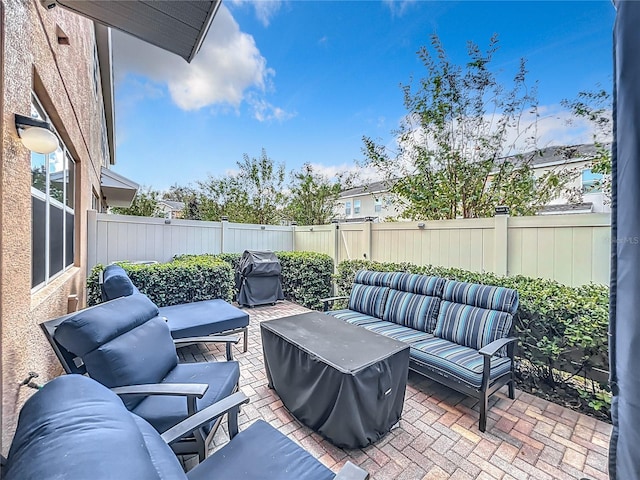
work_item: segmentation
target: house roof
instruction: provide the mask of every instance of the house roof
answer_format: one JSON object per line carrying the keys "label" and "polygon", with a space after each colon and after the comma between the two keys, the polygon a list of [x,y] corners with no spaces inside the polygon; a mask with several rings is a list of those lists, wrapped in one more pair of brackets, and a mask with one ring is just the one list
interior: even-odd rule
{"label": "house roof", "polygon": [[389,187],[389,181],[381,181],[373,182],[369,184],[348,189],[341,191],[339,198],[345,198],[363,195],[364,194],[371,194],[384,192],[388,191]]}
{"label": "house roof", "polygon": [[585,203],[574,204],[570,204],[548,205],[541,207],[538,211],[538,215],[560,214],[571,213],[591,213],[593,210],[593,202],[583,202]]}
{"label": "house roof", "polygon": [[176,54],[190,62],[198,52],[221,3],[221,0],[177,1],[151,1],[55,0],[55,4],[91,19],[103,25],[122,31],[158,47]]}
{"label": "house roof", "polygon": [[158,203],[161,203],[166,205],[172,209],[173,210],[178,211],[183,210],[185,206],[184,202],[167,200],[159,200]]}
{"label": "house roof", "polygon": [[102,167],[101,172],[101,192],[108,206],[115,207],[129,207],[134,199],[139,187],[139,185],[133,181],[106,168]]}

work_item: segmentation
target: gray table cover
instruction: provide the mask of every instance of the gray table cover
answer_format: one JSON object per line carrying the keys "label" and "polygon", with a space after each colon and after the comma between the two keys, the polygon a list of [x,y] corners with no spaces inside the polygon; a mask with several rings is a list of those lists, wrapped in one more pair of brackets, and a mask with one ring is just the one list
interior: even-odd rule
{"label": "gray table cover", "polygon": [[382,437],[400,419],[404,401],[409,361],[409,345],[369,331],[324,314],[314,312],[262,322],[261,328],[266,372],[270,387],[275,388],[285,406],[297,419],[341,448],[358,448],[367,446]]}

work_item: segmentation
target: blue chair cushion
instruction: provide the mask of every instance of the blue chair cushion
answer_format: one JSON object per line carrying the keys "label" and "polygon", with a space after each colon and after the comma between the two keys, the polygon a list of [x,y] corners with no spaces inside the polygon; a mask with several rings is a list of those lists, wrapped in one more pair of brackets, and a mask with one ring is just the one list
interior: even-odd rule
{"label": "blue chair cushion", "polygon": [[436,325],[438,315],[439,307],[441,301],[438,297],[406,292],[390,288],[385,305],[384,313],[382,318],[386,321],[392,322],[427,333],[433,333]]}
{"label": "blue chair cushion", "polygon": [[158,315],[158,308],[145,296],[140,294],[121,298],[85,309],[67,319],[58,326],[54,334],[55,340],[77,356],[82,356],[113,339],[141,325],[150,319]]}
{"label": "blue chair cushion", "polygon": [[361,270],[356,273],[354,279],[354,283],[359,284],[374,286],[386,287],[390,287],[395,277],[399,275],[398,273],[394,272],[379,272],[373,271]]}
{"label": "blue chair cushion", "polygon": [[103,300],[107,301],[122,297],[140,293],[136,286],[132,282],[124,269],[118,265],[108,265],[103,271],[103,282],[101,288],[102,290]]}
{"label": "blue chair cushion", "polygon": [[355,283],[349,297],[348,308],[355,311],[381,319],[382,318],[389,289],[388,287],[383,287],[366,285]]}
{"label": "blue chair cushion", "polygon": [[159,314],[167,319],[168,324],[172,337],[176,339],[195,336],[205,336],[246,327],[249,323],[249,315],[245,312],[220,299],[216,299],[163,307],[159,307]]}
{"label": "blue chair cushion", "polygon": [[445,278],[417,274],[405,273],[397,273],[391,280],[390,288],[401,291],[434,297],[441,297],[446,282]]}
{"label": "blue chair cushion", "polygon": [[509,288],[469,283],[453,281],[447,281],[444,287],[442,298],[447,301],[464,304],[490,310],[496,310],[508,313],[511,315],[515,314],[518,306],[518,291]]}
{"label": "blue chair cushion", "polygon": [[384,321],[374,317],[345,309],[327,312],[328,314],[347,322],[356,325],[361,326],[367,329],[375,332],[407,343],[411,343],[422,340],[428,339],[433,337],[433,335],[390,322]]}
{"label": "blue chair cushion", "polygon": [[[437,323],[434,333],[435,336],[468,347],[478,350],[495,340],[506,337],[510,330],[512,323],[512,316],[508,313],[496,310],[492,310],[446,301],[442,301]],[[504,356],[507,352],[501,351],[499,355]]]}
{"label": "blue chair cushion", "polygon": [[104,480],[117,478],[156,479],[179,479],[185,477],[175,456],[166,444],[148,441],[147,436],[142,434],[135,416],[129,413],[115,394],[91,379],[78,375],[66,375],[52,380],[26,402],[21,411],[15,436],[9,452],[4,479],[10,480],[63,478]]}
{"label": "blue chair cushion", "polygon": [[229,443],[213,454],[203,462],[187,473],[187,479],[192,480],[210,480],[216,477],[214,472],[225,472],[220,478],[239,480],[257,480],[261,479],[278,480],[332,480],[335,474],[294,442],[262,420],[258,420],[249,427],[241,432]]}
{"label": "blue chair cushion", "polygon": [[[440,338],[434,337],[430,339],[411,344],[410,351],[411,359],[420,362],[421,366],[426,367],[443,376],[454,380],[476,389],[481,388],[484,361],[484,357],[474,349],[456,344]],[[511,371],[511,359],[493,356],[491,362],[490,380]]]}
{"label": "blue chair cushion", "polygon": [[[151,383],[160,383],[170,371],[176,367],[178,362],[174,344],[165,321],[159,317],[155,317],[145,323],[86,354],[82,357],[89,376],[108,387],[112,387]],[[145,397],[128,395],[121,397],[128,409],[132,409]]]}
{"label": "blue chair cushion", "polygon": [[375,317],[352,310],[346,309],[336,310],[326,312],[326,314],[330,315],[352,324],[359,325],[363,325],[367,323],[376,322],[380,321],[380,319]]}
{"label": "blue chair cushion", "polygon": [[[162,383],[202,383],[210,385],[203,398],[197,400],[198,411],[226,397],[232,393],[239,381],[240,371],[238,362],[232,361],[230,362],[183,363],[177,365],[162,381]],[[187,404],[186,397],[164,396],[148,396],[133,408],[132,412],[142,417],[161,433],[165,431],[187,417]]]}

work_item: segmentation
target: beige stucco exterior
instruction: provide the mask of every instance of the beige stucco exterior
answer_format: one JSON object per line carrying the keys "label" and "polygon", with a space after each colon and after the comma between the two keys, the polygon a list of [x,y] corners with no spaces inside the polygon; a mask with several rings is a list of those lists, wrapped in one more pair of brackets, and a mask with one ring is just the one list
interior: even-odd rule
{"label": "beige stucco exterior", "polygon": [[[103,146],[105,116],[99,76],[95,70],[95,31],[93,22],[59,8],[47,10],[36,0],[0,0],[1,62],[0,84],[1,96],[0,111],[2,143],[0,155],[0,326],[2,411],[0,416],[2,435],[0,449],[5,455],[14,432],[19,408],[35,390],[19,385],[31,370],[39,374],[38,382],[42,383],[61,373],[61,368],[39,327],[41,321],[67,313],[69,295],[78,295],[80,307],[84,304],[84,290],[87,252],[86,211],[91,207],[92,191],[100,192],[100,166],[108,163]],[[37,95],[76,162],[75,195],[75,244],[74,265],[45,286],[35,291],[31,290],[31,181],[30,152],[22,144],[15,129],[14,114],[29,115],[32,91]],[[60,31],[70,40],[68,45],[57,43]]]}

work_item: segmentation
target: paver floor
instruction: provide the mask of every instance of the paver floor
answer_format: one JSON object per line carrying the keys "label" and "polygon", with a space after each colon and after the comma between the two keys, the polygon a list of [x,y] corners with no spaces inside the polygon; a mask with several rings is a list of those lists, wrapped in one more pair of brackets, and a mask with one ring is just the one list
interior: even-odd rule
{"label": "paver floor", "polygon": [[[246,309],[250,315],[248,351],[241,353],[242,341],[233,350],[241,368],[240,388],[252,401],[242,408],[239,420],[241,429],[261,417],[304,447],[332,470],[337,471],[348,460],[366,469],[374,480],[398,479],[417,480],[455,479],[502,480],[519,479],[554,480],[574,479],[607,480],[607,454],[611,425],[516,390],[516,400],[507,398],[506,387],[495,395],[490,403],[487,431],[482,434],[478,429],[478,407],[476,401],[414,373],[409,374],[402,419],[387,435],[373,445],[362,449],[344,450],[337,447],[297,421],[284,407],[276,392],[268,388],[264,369],[259,325],[261,321],[306,312],[305,308],[289,302],[283,302],[273,306]],[[180,350],[181,361],[212,361],[224,359],[224,350],[215,346],[194,345]],[[216,449],[229,440],[224,427],[217,432],[214,442]]]}

